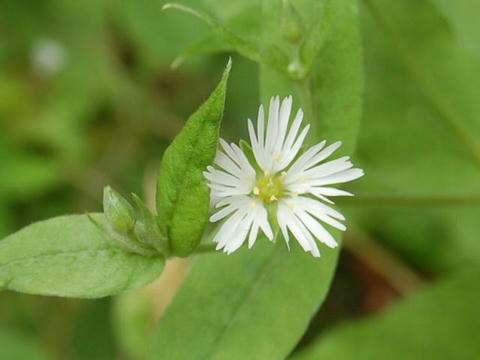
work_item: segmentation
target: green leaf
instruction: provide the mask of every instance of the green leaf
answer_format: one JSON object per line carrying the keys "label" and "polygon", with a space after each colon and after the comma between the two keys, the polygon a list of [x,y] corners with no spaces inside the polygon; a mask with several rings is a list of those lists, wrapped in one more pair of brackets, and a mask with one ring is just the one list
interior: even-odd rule
{"label": "green leaf", "polygon": [[216,153],[219,136],[219,130],[224,108],[227,81],[231,66],[230,60],[219,84],[210,97],[188,120],[185,126],[165,152],[161,164],[157,187],[157,206],[158,212],[167,227],[171,249],[177,256],[188,256],[200,242],[208,218],[209,200],[210,192],[203,174],[207,166],[213,162]]}
{"label": "green leaf", "polygon": [[333,359],[338,360],[349,359],[366,360],[385,359],[398,360],[403,359],[475,359],[480,352],[480,345],[478,341],[478,330],[480,326],[480,313],[477,301],[480,295],[479,268],[475,267],[456,275],[429,288],[373,318],[349,323],[332,330],[324,335],[298,354],[292,355],[291,360]]}
{"label": "green leaf", "polygon": [[37,342],[33,339],[29,337],[7,329],[0,328],[0,346],[2,359],[15,360],[46,360],[50,358]]}
{"label": "green leaf", "polygon": [[307,254],[296,244],[292,244],[290,252],[282,240],[274,245],[264,238],[259,238],[252,249],[242,248],[230,256],[219,254],[203,255],[195,260],[189,276],[160,322],[159,328],[154,337],[149,359],[191,359],[193,353],[197,359],[243,359],[284,359],[306,328],[310,318],[326,295],[331,281],[339,250],[324,250],[320,259],[316,259]]}
{"label": "green leaf", "polygon": [[[105,238],[102,232],[93,225],[86,215],[69,215],[34,223],[0,241],[0,289],[8,289],[33,294],[89,298],[101,297],[118,293],[129,289],[141,287],[155,279],[163,270],[164,262],[163,257],[146,257],[123,251]],[[92,215],[98,223],[105,224],[104,215]]]}

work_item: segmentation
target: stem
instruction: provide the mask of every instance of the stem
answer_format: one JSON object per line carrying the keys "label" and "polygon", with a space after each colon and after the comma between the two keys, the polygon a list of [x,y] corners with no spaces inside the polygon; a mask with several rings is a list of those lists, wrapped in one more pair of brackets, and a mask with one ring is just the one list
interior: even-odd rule
{"label": "stem", "polygon": [[309,76],[304,79],[297,82],[298,92],[302,106],[305,115],[305,119],[310,123],[314,123],[315,117],[310,85],[310,78]]}

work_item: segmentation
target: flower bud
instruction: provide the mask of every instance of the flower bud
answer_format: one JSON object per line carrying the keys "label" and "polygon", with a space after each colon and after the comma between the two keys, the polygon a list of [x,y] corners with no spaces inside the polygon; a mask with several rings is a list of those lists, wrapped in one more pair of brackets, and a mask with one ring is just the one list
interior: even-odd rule
{"label": "flower bud", "polygon": [[136,220],[135,211],[132,205],[116,191],[109,186],[104,188],[103,205],[104,213],[113,230],[119,233],[124,234],[133,229]]}
{"label": "flower bud", "polygon": [[166,234],[166,230],[162,228],[161,224],[158,219],[148,208],[136,194],[132,194],[134,200],[137,206],[138,212],[138,218],[134,227],[134,234],[137,240],[142,243],[155,249],[164,256],[169,256],[168,242]]}

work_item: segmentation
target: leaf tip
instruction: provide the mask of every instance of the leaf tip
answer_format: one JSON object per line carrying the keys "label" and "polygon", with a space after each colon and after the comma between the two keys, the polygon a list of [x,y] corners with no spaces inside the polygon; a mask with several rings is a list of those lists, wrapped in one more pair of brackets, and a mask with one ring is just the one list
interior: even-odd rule
{"label": "leaf tip", "polygon": [[228,61],[223,74],[222,79],[224,81],[228,79],[231,70],[232,64],[232,59],[233,58],[229,57]]}

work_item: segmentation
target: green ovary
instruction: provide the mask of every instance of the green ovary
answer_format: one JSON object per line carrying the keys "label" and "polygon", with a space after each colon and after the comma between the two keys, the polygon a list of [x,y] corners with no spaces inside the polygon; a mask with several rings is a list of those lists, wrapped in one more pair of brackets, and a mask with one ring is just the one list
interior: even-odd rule
{"label": "green ovary", "polygon": [[279,176],[271,176],[266,174],[266,175],[259,179],[256,183],[254,190],[254,194],[259,198],[265,202],[270,203],[276,201],[282,197],[284,193],[284,188],[281,180]]}

